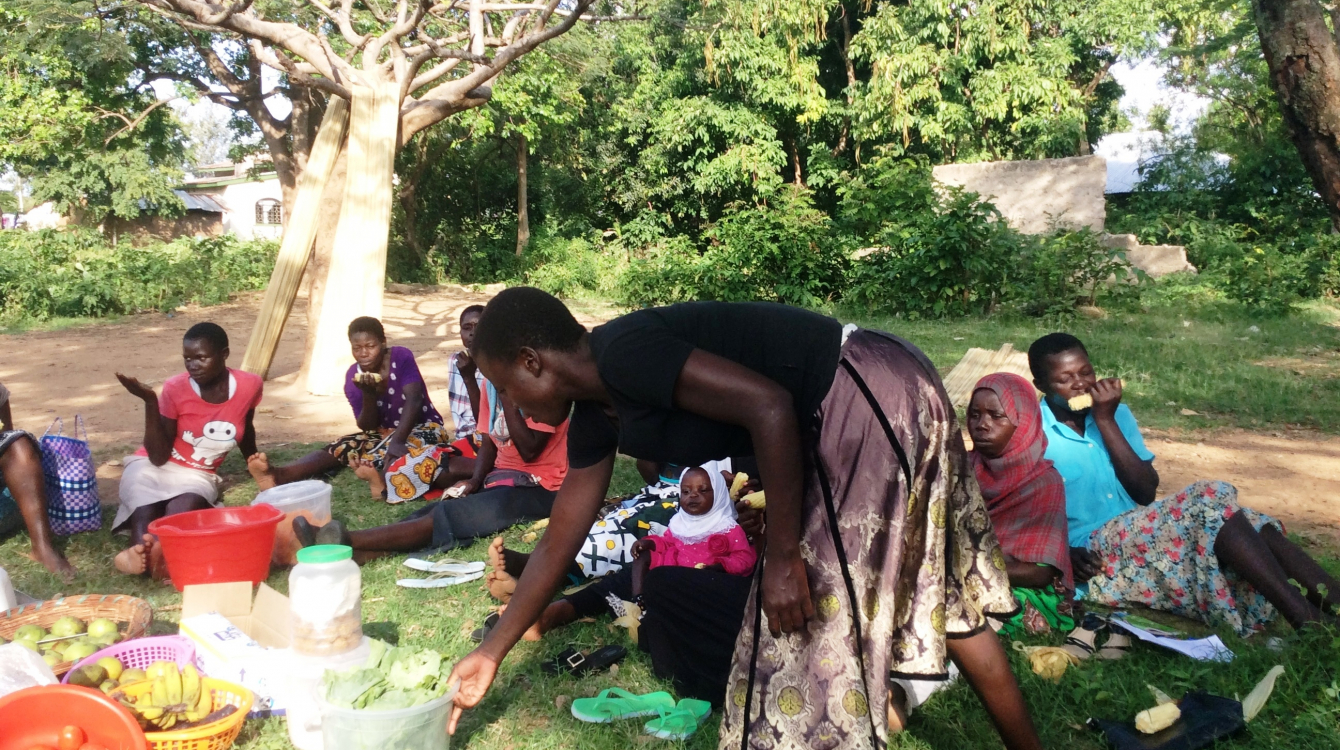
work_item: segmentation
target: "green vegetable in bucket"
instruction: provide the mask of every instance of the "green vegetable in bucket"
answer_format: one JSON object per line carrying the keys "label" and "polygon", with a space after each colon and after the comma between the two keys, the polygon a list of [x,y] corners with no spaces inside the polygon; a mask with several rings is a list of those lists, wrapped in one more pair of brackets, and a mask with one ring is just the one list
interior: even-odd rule
{"label": "green vegetable in bucket", "polygon": [[364,666],[342,671],[327,670],[323,678],[324,698],[332,705],[340,708],[373,711],[385,711],[403,709],[427,703],[444,695],[448,690],[449,666],[436,651],[394,647],[375,639],[371,641],[371,652]]}

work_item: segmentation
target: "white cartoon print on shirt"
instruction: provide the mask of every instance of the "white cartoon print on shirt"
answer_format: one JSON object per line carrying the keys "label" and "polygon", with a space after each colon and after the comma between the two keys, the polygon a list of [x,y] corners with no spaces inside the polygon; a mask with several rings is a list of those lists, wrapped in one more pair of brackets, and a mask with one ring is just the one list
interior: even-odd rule
{"label": "white cartoon print on shirt", "polygon": [[191,461],[212,465],[218,462],[236,445],[237,428],[233,423],[226,421],[212,421],[205,424],[202,429],[203,434],[197,437],[189,430],[182,433],[183,441],[193,446]]}

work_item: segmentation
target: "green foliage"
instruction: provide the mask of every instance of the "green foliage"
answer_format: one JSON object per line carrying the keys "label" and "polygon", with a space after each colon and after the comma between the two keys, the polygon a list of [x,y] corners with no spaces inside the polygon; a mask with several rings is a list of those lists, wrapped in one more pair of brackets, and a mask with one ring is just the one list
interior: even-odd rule
{"label": "green foliage", "polygon": [[182,136],[169,108],[160,106],[131,49],[153,46],[152,40],[121,33],[112,20],[125,14],[124,8],[105,15],[87,1],[13,0],[0,7],[0,165],[31,181],[34,203],[53,201],[58,211],[94,225],[108,215],[135,219],[145,207],[172,216],[183,208],[170,189],[181,178]]}
{"label": "green foliage", "polygon": [[36,231],[10,230],[0,232],[0,323],[13,323],[62,316],[103,316],[151,310],[168,310],[185,303],[216,304],[227,300],[233,292],[262,288],[269,278],[277,251],[275,243],[262,241],[244,242],[231,237],[196,239],[185,238],[136,248],[127,242],[110,247],[99,233],[84,229]]}
{"label": "green foliage", "polygon": [[1095,305],[1112,302],[1128,302],[1139,298],[1142,285],[1150,281],[1144,272],[1132,267],[1121,250],[1103,246],[1098,234],[1086,228],[1079,230],[1064,230],[1041,236],[1025,239],[1021,261],[1006,293],[1011,304],[1025,314],[1041,316],[1057,316],[1071,313],[1077,304]]}
{"label": "green foliage", "polygon": [[765,300],[812,307],[833,300],[841,293],[846,270],[848,242],[833,232],[828,215],[814,208],[806,190],[783,190],[771,204],[734,204],[704,233],[709,245],[701,254],[681,238],[664,238],[641,251],[624,273],[622,288],[625,302],[634,305],[660,304],[691,299],[731,301]]}

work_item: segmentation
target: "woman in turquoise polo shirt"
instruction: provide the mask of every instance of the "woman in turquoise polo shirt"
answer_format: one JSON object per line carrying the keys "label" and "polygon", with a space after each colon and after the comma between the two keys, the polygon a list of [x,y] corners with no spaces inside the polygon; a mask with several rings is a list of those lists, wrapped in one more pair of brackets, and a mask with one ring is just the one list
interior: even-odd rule
{"label": "woman in turquoise polo shirt", "polygon": [[[1122,383],[1116,378],[1098,380],[1083,344],[1072,335],[1053,332],[1030,345],[1029,360],[1036,387],[1043,392],[1042,423],[1047,440],[1046,454],[1064,479],[1072,562],[1076,583],[1088,582],[1086,599],[1111,606],[1134,603],[1231,628],[1245,636],[1259,629],[1279,611],[1295,628],[1340,612],[1340,585],[1301,549],[1287,540],[1277,520],[1238,505],[1236,488],[1219,481],[1200,481],[1173,495],[1156,501],[1159,477],[1132,412],[1122,401]],[[1073,411],[1068,400],[1088,393],[1093,405]],[[1305,596],[1289,582],[1295,579],[1308,590]]]}

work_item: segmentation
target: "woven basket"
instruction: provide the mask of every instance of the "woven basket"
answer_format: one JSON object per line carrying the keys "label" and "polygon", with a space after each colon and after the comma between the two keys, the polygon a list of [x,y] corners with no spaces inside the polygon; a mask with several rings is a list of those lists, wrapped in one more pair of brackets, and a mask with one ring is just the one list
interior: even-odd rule
{"label": "woven basket", "polygon": [[[152,607],[145,600],[125,595],[106,595],[91,594],[64,598],[25,605],[0,612],[0,635],[11,640],[18,628],[32,623],[46,629],[62,617],[73,616],[86,623],[93,619],[104,618],[117,622],[121,630],[120,642],[144,636],[152,620]],[[51,667],[56,676],[62,676],[74,666],[74,662],[66,661]]]}
{"label": "woven basket", "polygon": [[[239,734],[254,702],[254,694],[246,688],[233,683],[213,678],[202,677],[203,688],[210,691],[212,699],[212,710],[219,710],[228,705],[236,706],[238,711],[225,718],[191,729],[162,732],[149,731],[144,734],[151,750],[228,750]],[[153,681],[147,680],[122,687],[119,691],[132,701],[152,689]]]}

